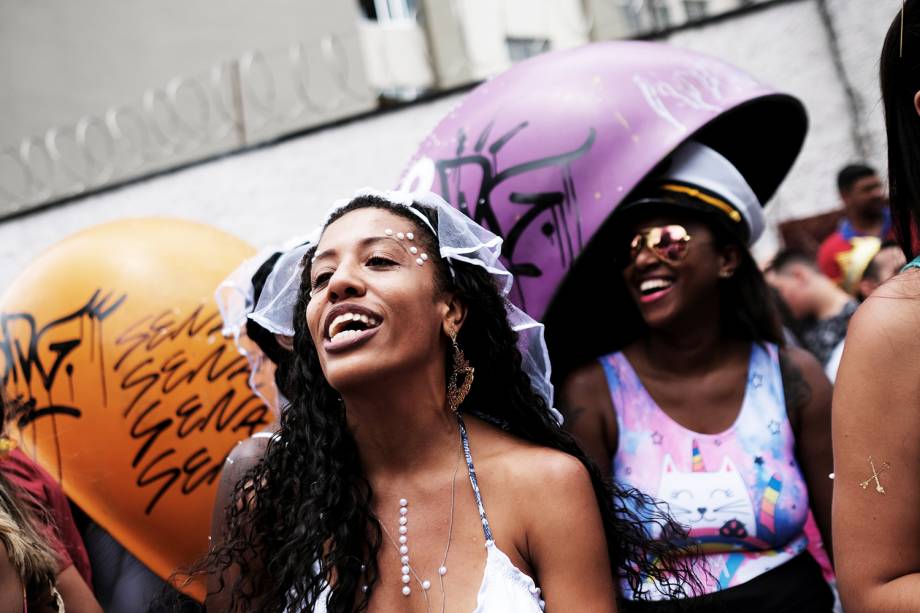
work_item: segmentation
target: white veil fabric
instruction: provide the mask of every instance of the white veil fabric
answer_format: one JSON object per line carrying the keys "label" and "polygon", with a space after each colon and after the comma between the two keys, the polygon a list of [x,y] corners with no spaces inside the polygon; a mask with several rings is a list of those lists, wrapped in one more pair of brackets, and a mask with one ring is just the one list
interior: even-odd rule
{"label": "white veil fabric", "polygon": [[273,333],[293,338],[294,334],[294,312],[299,292],[304,265],[303,259],[313,243],[310,239],[283,252],[273,269],[267,278],[258,302],[248,317]]}
{"label": "white veil fabric", "polygon": [[[522,367],[530,379],[534,390],[544,399],[552,417],[561,425],[564,417],[554,408],[550,363],[544,337],[544,327],[508,300],[514,278],[501,261],[502,238],[481,226],[432,192],[383,191],[365,188],[357,191],[352,198],[337,201],[326,216],[322,225],[311,235],[312,243],[317,243],[323,230],[336,213],[358,197],[375,197],[405,208],[437,237],[440,254],[454,275],[452,262],[460,262],[481,267],[495,278],[496,284],[504,298],[508,322],[518,336],[518,347],[522,357]],[[286,252],[279,260],[267,281],[254,311],[248,315],[265,328],[279,334],[293,336],[293,313],[299,293],[307,247],[301,246]],[[437,211],[437,230],[416,207],[426,207]]]}
{"label": "white veil fabric", "polygon": [[[250,369],[249,386],[270,408],[277,416],[287,401],[274,384],[274,364],[269,360],[258,346],[246,333],[245,326],[247,318],[256,306],[252,278],[260,267],[274,254],[280,251],[285,255],[292,249],[292,245],[301,245],[307,238],[299,237],[290,240],[280,246],[274,245],[263,248],[254,256],[245,260],[221,282],[215,291],[214,298],[223,321],[222,333],[225,338],[232,338],[239,353],[247,359]],[[260,299],[265,295],[265,291],[269,289],[272,278],[278,271],[281,257],[266,280]],[[268,328],[272,333],[293,337],[293,329],[289,334]]]}
{"label": "white veil fabric", "polygon": [[255,255],[245,260],[218,285],[214,297],[223,322],[222,332],[223,336],[237,340],[245,324],[248,314],[254,306],[254,289],[252,283],[252,277],[258,269],[277,249],[271,246],[262,249]]}

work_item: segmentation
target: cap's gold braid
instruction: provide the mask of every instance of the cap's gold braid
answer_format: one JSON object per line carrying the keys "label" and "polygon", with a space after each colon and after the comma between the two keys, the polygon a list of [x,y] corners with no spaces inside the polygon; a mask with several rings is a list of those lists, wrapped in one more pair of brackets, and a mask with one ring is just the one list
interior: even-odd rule
{"label": "cap's gold braid", "polygon": [[697,189],[681,185],[671,184],[665,184],[660,187],[666,191],[681,193],[687,195],[708,205],[715,207],[728,216],[733,222],[740,223],[742,220],[742,216],[737,210],[728,203],[720,199],[704,193]]}

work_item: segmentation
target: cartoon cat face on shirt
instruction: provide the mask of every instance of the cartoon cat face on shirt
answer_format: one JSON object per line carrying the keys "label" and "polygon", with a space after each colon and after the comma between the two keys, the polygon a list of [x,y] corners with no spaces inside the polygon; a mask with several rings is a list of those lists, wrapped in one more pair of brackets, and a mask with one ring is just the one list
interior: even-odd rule
{"label": "cartoon cat face on shirt", "polygon": [[733,520],[740,522],[749,533],[756,533],[756,521],[754,508],[744,481],[731,459],[726,455],[719,470],[708,472],[699,468],[692,472],[679,471],[669,453],[664,459],[658,498],[668,504],[670,512],[677,521],[694,531],[707,528],[720,529]]}

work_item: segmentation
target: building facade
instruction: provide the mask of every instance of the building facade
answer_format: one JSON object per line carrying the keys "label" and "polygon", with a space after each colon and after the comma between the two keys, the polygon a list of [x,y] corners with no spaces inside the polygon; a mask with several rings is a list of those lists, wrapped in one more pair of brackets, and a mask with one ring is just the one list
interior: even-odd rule
{"label": "building facade", "polygon": [[[878,57],[885,31],[900,7],[898,0],[581,0],[372,0],[337,2],[270,0],[257,5],[211,2],[120,3],[86,0],[77,4],[8,3],[0,7],[0,53],[11,60],[0,65],[6,87],[0,93],[0,269],[0,288],[5,288],[35,256],[67,234],[111,219],[140,216],[176,216],[211,223],[260,246],[308,229],[331,202],[365,185],[389,187],[423,138],[463,95],[465,88],[533,54],[614,38],[645,37],[721,57],[806,103],[812,127],[800,158],[768,209],[771,224],[836,208],[835,174],[843,164],[863,159],[883,170],[885,145],[877,81]],[[778,246],[775,230],[756,246],[757,257],[767,258]]]}

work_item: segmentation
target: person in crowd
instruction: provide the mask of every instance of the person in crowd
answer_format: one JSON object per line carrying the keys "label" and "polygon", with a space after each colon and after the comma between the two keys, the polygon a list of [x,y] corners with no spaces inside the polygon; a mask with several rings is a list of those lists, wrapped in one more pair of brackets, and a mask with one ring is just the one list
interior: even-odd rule
{"label": "person in crowd", "polygon": [[[541,327],[506,300],[512,278],[498,259],[502,241],[433,194],[364,191],[333,208],[289,289],[296,294],[294,349],[290,404],[282,413],[277,437],[270,439],[263,461],[239,480],[226,519],[228,523],[203,566],[212,570],[207,608],[224,611],[414,611],[475,610],[481,612],[616,611],[615,577],[622,576],[639,592],[648,578],[666,580],[687,567],[671,548],[648,538],[633,512],[646,498],[605,484],[598,471],[561,426],[553,404]],[[659,513],[660,525],[670,532],[680,529]]]}
{"label": "person in crowd", "polygon": [[7,613],[19,613],[29,611],[56,611],[63,610],[59,592],[56,587],[56,573],[58,562],[54,551],[35,525],[30,514],[19,500],[20,493],[0,473],[0,611]]}
{"label": "person in crowd", "polygon": [[906,258],[897,243],[893,241],[881,241],[872,237],[864,237],[854,241],[862,241],[865,246],[860,248],[853,247],[849,261],[849,265],[845,268],[845,281],[843,288],[862,302],[884,283],[895,276],[907,262]]}
{"label": "person in crowd", "polygon": [[89,562],[71,513],[68,502],[59,484],[43,469],[19,448],[5,432],[6,420],[24,410],[19,401],[10,400],[0,386],[0,602],[7,606],[2,611],[64,611],[82,613],[102,613],[91,589]]}
{"label": "person in crowd", "polygon": [[[746,246],[759,237],[765,222],[760,202],[739,171],[716,150],[691,140],[680,147],[657,174],[647,179],[615,210],[602,232],[582,255],[573,272],[585,282],[566,288],[588,302],[602,284],[622,285],[626,298],[615,306],[619,350],[569,372],[562,386],[561,403],[567,426],[603,471],[622,487],[633,487],[664,502],[677,521],[688,527],[690,540],[701,545],[704,563],[695,566],[707,594],[696,598],[633,605],[635,610],[768,611],[830,611],[834,600],[818,562],[810,555],[806,527],[811,507],[825,543],[829,543],[831,486],[830,409],[831,388],[816,360],[804,350],[783,347],[783,337],[769,288]],[[583,316],[559,311],[547,323],[547,329],[566,318]]]}
{"label": "person in crowd", "polygon": [[[907,260],[895,242],[883,242],[874,237],[857,237],[851,240],[853,247],[847,254],[841,254],[841,262],[844,276],[842,288],[862,302],[883,283],[896,275],[905,264]],[[825,371],[831,382],[835,381],[845,346],[845,337],[832,351],[825,365]]]}
{"label": "person in crowd", "polygon": [[[215,296],[224,322],[223,333],[233,338],[239,350],[248,360],[250,367],[250,386],[272,411],[273,421],[261,431],[239,442],[229,453],[221,474],[212,515],[211,535],[222,534],[227,506],[231,504],[235,486],[244,475],[263,459],[269,440],[278,430],[280,413],[288,403],[286,389],[291,377],[293,331],[274,332],[248,316],[259,306],[265,286],[286,281],[306,251],[308,245],[298,241],[297,245],[289,250],[269,250],[269,255],[262,253],[245,262],[220,285]],[[293,319],[293,303],[290,308]]]}
{"label": "person in crowd", "polygon": [[819,270],[836,283],[843,283],[843,271],[840,260],[841,254],[846,254],[852,247],[851,240],[856,237],[869,236],[886,239],[891,233],[890,215],[887,208],[887,200],[882,182],[875,170],[864,164],[853,164],[845,167],[838,173],[837,184],[845,215],[838,229],[823,241],[819,248],[817,257]]}
{"label": "person in crowd", "polygon": [[832,281],[819,270],[813,259],[804,254],[792,251],[783,251],[775,256],[767,272],[767,280],[776,289],[793,315],[800,323],[798,334],[804,348],[811,352],[827,371],[833,355],[845,338],[848,324],[858,305],[858,301]]}
{"label": "person in crowd", "polygon": [[889,28],[881,53],[880,78],[888,145],[888,169],[891,215],[900,246],[909,261],[908,268],[875,290],[851,320],[847,342],[834,393],[834,545],[842,602],[847,611],[871,612],[920,611],[920,514],[916,513],[920,499],[920,397],[915,356],[920,355],[920,273],[914,237],[918,235],[920,214],[920,13],[920,0],[906,0]]}

